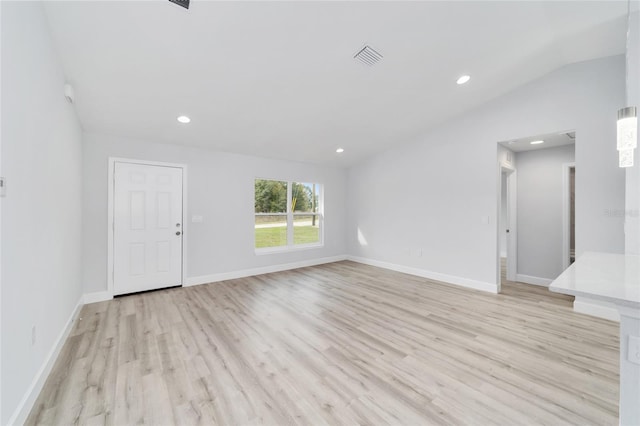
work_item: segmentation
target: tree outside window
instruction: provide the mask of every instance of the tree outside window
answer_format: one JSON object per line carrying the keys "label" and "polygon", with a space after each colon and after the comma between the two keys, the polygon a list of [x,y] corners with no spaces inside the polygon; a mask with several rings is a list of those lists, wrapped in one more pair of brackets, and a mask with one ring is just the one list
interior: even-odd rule
{"label": "tree outside window", "polygon": [[255,197],[254,204],[255,224],[255,248],[259,249],[283,247],[297,247],[322,244],[322,218],[321,209],[322,203],[321,196],[322,185],[317,183],[308,183],[281,181],[265,179],[256,179],[254,191]]}

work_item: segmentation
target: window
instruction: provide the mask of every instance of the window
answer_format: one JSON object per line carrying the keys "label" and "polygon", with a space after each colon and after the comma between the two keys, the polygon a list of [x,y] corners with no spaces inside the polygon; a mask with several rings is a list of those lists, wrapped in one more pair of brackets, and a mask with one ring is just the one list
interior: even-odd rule
{"label": "window", "polygon": [[255,249],[281,248],[283,249],[317,245],[322,245],[322,185],[315,183],[305,183],[281,181],[262,179],[256,179],[254,188],[255,226]]}

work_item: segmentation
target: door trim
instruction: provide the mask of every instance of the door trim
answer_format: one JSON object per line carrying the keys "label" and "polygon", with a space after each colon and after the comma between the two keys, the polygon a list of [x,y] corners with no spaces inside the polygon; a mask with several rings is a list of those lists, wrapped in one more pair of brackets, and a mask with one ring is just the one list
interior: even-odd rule
{"label": "door trim", "polygon": [[108,157],[108,203],[107,212],[108,212],[107,229],[107,292],[112,299],[114,295],[114,204],[115,180],[115,163],[123,163],[153,166],[173,167],[182,169],[182,238],[182,263],[181,286],[186,283],[187,272],[186,268],[187,264],[187,250],[186,250],[188,234],[187,205],[187,165],[172,163],[132,159],[115,157]]}
{"label": "door trim", "polygon": [[570,195],[569,191],[570,175],[570,169],[576,167],[576,162],[562,163],[562,180],[563,184],[562,191],[562,266],[563,271],[570,266],[570,217]]}
{"label": "door trim", "polygon": [[497,173],[497,185],[496,244],[496,283],[499,294],[501,291],[501,258],[500,247],[501,233],[500,224],[502,220],[501,213],[502,185],[502,173],[507,173],[507,197],[508,203],[507,207],[509,220],[508,228],[510,231],[507,240],[507,254],[506,279],[510,281],[517,281],[517,271],[517,169],[508,164],[499,161]]}

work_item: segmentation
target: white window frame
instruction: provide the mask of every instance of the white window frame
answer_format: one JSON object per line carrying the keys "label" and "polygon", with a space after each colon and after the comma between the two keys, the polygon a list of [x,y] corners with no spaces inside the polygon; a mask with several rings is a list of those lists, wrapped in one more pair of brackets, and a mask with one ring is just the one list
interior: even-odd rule
{"label": "white window frame", "polygon": [[[254,180],[254,189],[256,180],[264,180],[282,182],[287,183],[287,191],[286,212],[278,213],[254,213],[253,221],[254,229],[254,250],[257,255],[269,254],[287,252],[305,250],[319,248],[324,246],[324,184],[316,182],[311,182],[318,186],[318,204],[316,213],[306,212],[293,212],[291,207],[293,183],[305,183],[297,180],[287,180],[272,178],[264,178],[256,177]],[[282,246],[255,248],[255,216],[285,216],[287,220],[287,245]],[[317,217],[319,230],[319,242],[315,243],[301,244],[294,244],[294,218],[296,215],[301,216],[309,216],[314,215]],[[255,190],[254,192],[254,205],[255,203]]]}

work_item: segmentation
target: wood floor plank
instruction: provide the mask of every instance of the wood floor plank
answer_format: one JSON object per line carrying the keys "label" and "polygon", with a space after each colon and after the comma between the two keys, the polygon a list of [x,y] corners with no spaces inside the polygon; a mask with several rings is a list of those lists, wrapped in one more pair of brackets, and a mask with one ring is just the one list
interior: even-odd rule
{"label": "wood floor plank", "polygon": [[198,286],[133,295],[84,306],[28,419],[26,424],[79,424],[292,425],[415,424],[444,425],[618,424],[618,324],[572,312],[572,297],[552,293],[541,287],[503,281],[503,293],[496,295],[467,289],[348,261]]}

